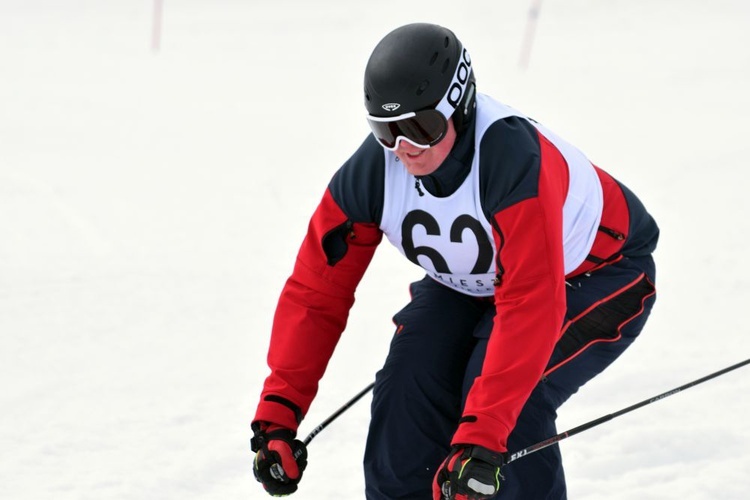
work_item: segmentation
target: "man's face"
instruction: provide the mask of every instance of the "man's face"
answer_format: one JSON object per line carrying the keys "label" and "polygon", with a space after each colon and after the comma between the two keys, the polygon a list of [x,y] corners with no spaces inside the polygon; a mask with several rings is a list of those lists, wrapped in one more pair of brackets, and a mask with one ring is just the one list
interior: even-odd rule
{"label": "man's face", "polygon": [[448,127],[445,137],[435,146],[428,148],[420,148],[411,144],[406,141],[399,141],[399,145],[395,153],[410,174],[416,176],[422,176],[431,174],[440,166],[447,157],[451,150],[456,140],[456,131],[452,120],[448,119]]}

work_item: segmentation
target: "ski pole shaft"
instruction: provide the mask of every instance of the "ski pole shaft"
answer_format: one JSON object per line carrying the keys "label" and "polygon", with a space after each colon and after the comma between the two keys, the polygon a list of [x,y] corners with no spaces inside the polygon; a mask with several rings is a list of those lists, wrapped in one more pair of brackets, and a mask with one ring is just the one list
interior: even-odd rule
{"label": "ski pole shaft", "polygon": [[345,404],[315,428],[313,430],[304,440],[304,444],[307,445],[311,442],[314,437],[324,429],[332,422],[348,409],[366,394],[374,387],[374,382],[372,382]]}
{"label": "ski pole shaft", "polygon": [[746,365],[750,364],[750,359],[741,362],[718,371],[683,385],[610,414],[601,417],[581,425],[523,449],[510,454],[507,461],[509,463],[559,442],[567,438],[597,426],[625,414],[678,393],[702,383],[722,375]]}

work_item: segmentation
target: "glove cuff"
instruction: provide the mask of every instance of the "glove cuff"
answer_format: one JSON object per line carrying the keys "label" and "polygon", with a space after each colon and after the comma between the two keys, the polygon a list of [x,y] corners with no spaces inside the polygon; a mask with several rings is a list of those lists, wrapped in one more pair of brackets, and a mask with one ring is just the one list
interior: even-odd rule
{"label": "glove cuff", "polygon": [[[257,452],[262,449],[265,448],[270,440],[281,440],[291,444],[294,440],[296,436],[296,432],[282,427],[275,426],[261,422],[253,422],[251,425],[254,435],[251,439],[251,449],[253,452]],[[268,428],[273,428],[269,433]]]}
{"label": "glove cuff", "polygon": [[497,467],[502,467],[507,464],[506,453],[495,452],[484,447],[475,445],[469,447],[469,457],[476,458]]}

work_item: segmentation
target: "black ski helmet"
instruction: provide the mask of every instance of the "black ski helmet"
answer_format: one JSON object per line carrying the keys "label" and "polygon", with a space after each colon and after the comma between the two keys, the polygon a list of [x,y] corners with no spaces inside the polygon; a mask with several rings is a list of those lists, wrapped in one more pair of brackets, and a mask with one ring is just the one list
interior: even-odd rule
{"label": "black ski helmet", "polygon": [[375,47],[366,65],[364,82],[365,104],[368,113],[375,117],[388,117],[425,109],[439,109],[447,119],[453,117],[456,128],[459,133],[463,130],[475,106],[475,78],[469,55],[453,32],[439,25],[424,23],[415,23],[400,27],[390,32]]}

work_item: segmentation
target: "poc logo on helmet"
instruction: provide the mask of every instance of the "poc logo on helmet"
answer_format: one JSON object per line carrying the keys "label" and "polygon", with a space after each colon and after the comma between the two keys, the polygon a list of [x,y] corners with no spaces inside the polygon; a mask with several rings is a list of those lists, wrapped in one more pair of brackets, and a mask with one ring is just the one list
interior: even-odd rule
{"label": "poc logo on helmet", "polygon": [[462,58],[459,62],[454,79],[447,95],[447,99],[450,105],[454,108],[457,108],[463,96],[470,73],[471,60],[467,50],[463,49],[462,54]]}
{"label": "poc logo on helmet", "polygon": [[385,110],[391,112],[396,110],[402,106],[398,103],[387,103],[380,106]]}

